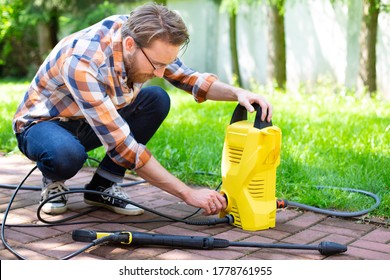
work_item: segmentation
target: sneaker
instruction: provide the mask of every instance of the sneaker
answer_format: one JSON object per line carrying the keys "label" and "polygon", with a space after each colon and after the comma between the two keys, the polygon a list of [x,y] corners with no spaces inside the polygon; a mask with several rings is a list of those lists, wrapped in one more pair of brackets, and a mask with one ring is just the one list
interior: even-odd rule
{"label": "sneaker", "polygon": [[120,186],[114,185],[111,187],[105,189],[100,186],[94,188],[89,185],[85,185],[87,190],[94,190],[99,191],[119,198],[115,198],[110,196],[96,194],[86,193],[84,195],[84,202],[91,205],[104,207],[116,213],[126,215],[131,215],[133,216],[143,214],[144,210],[138,207],[128,203],[121,199],[128,199],[127,195]]}
{"label": "sneaker", "polygon": [[[58,181],[54,182],[47,178],[43,177],[43,186],[41,194],[41,198],[40,203],[54,195],[63,192],[70,190],[65,186],[64,181]],[[42,208],[41,208],[44,213],[49,214],[59,214],[64,213],[67,209],[67,196],[64,194],[53,199],[44,204]]]}

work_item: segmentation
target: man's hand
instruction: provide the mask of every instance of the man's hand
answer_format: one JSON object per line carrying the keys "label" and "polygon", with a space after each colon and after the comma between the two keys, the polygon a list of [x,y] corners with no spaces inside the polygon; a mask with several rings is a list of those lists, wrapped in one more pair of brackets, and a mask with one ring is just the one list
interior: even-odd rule
{"label": "man's hand", "polygon": [[152,156],[148,162],[141,168],[137,169],[137,173],[151,184],[158,187],[179,198],[189,205],[201,208],[204,210],[204,215],[213,215],[218,213],[227,207],[226,198],[216,191],[205,188],[201,189],[194,189],[188,186],[171,174]]}
{"label": "man's hand", "polygon": [[249,112],[253,112],[254,108],[251,104],[255,103],[259,104],[262,110],[261,121],[267,120],[269,123],[271,120],[273,111],[272,106],[264,97],[258,94],[253,93],[244,89],[232,86],[217,80],[213,82],[209,89],[207,93],[206,98],[210,100],[221,101],[238,101],[240,105],[244,106]]}
{"label": "man's hand", "polygon": [[227,208],[227,203],[225,197],[216,191],[204,188],[202,189],[191,189],[186,195],[184,201],[191,206],[198,207],[204,209],[203,214],[207,216],[210,215],[214,215],[222,211]]}
{"label": "man's hand", "polygon": [[267,122],[270,122],[272,117],[272,106],[265,98],[260,95],[247,91],[243,89],[237,89],[237,98],[240,105],[244,106],[247,110],[248,111],[252,113],[255,110],[252,104],[255,103],[259,104],[262,110],[261,121],[267,120]]}

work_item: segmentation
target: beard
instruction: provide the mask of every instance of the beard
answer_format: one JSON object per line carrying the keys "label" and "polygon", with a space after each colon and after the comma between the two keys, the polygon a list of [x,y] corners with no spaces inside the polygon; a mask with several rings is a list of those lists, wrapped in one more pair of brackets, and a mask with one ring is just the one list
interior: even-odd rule
{"label": "beard", "polygon": [[137,61],[136,62],[135,56],[128,54],[128,55],[124,57],[124,62],[126,74],[127,74],[128,82],[133,83],[144,83],[149,80],[155,77],[153,73],[139,73],[141,72],[137,69],[141,69],[140,68]]}

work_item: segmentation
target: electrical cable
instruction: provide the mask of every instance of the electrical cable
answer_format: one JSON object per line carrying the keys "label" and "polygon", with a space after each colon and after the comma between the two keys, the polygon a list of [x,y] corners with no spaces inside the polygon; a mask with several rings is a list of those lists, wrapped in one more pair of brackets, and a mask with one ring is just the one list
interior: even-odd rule
{"label": "electrical cable", "polygon": [[68,260],[84,252],[90,248],[96,246],[105,242],[111,241],[113,237],[107,236],[100,238],[93,241],[89,244],[82,248],[62,258],[61,260]]}
{"label": "electrical cable", "polygon": [[27,179],[34,171],[37,167],[36,165],[35,167],[31,169],[31,170],[20,183],[16,188],[4,213],[3,221],[1,225],[1,239],[5,247],[12,253],[17,257],[20,259],[24,259],[24,257],[22,256],[13,249],[8,243],[5,238],[5,230],[6,220],[8,216],[12,204],[16,196],[16,195],[21,187]]}
{"label": "electrical cable", "polygon": [[[128,203],[143,209],[149,212],[167,219],[174,222],[178,222],[185,223],[191,225],[215,225],[221,223],[230,223],[230,217],[226,218],[214,218],[198,220],[185,220],[185,219],[172,216],[162,213],[150,208],[127,199],[117,197],[117,196],[105,193],[104,194],[105,196],[117,199],[120,199]],[[46,224],[56,224],[65,222],[81,216],[85,213],[80,213],[60,220],[52,221],[45,220],[41,215],[41,208],[49,201],[57,197],[61,196],[65,194],[82,193],[88,193],[101,195],[102,192],[90,190],[78,190],[74,191],[70,191],[62,192],[55,194],[41,202],[37,210],[37,216],[40,221]]]}
{"label": "electrical cable", "polygon": [[[124,187],[128,187],[140,184],[147,182],[148,181],[142,180],[139,181],[126,183],[117,183],[118,186]],[[20,190],[40,191],[42,190],[42,186],[24,186],[20,187]],[[5,189],[15,189],[17,186],[18,185],[6,184],[0,184],[0,188]],[[69,190],[73,190],[75,191],[80,190],[84,190],[84,188],[82,187],[69,187]]]}

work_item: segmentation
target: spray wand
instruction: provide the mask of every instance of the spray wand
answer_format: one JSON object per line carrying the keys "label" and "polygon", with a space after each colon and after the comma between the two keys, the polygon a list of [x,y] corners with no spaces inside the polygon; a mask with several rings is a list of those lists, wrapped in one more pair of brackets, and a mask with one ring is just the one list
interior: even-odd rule
{"label": "spray wand", "polygon": [[220,248],[235,247],[249,247],[264,248],[285,249],[318,250],[323,255],[328,256],[345,252],[347,251],[347,246],[333,242],[324,241],[316,245],[297,244],[269,243],[238,242],[234,242],[224,239],[211,237],[191,236],[156,234],[126,231],[120,232],[99,232],[91,230],[74,230],[72,234],[73,241],[88,242],[95,242],[100,239],[104,239],[105,242],[132,245],[164,246],[180,248],[186,248],[208,250]]}

